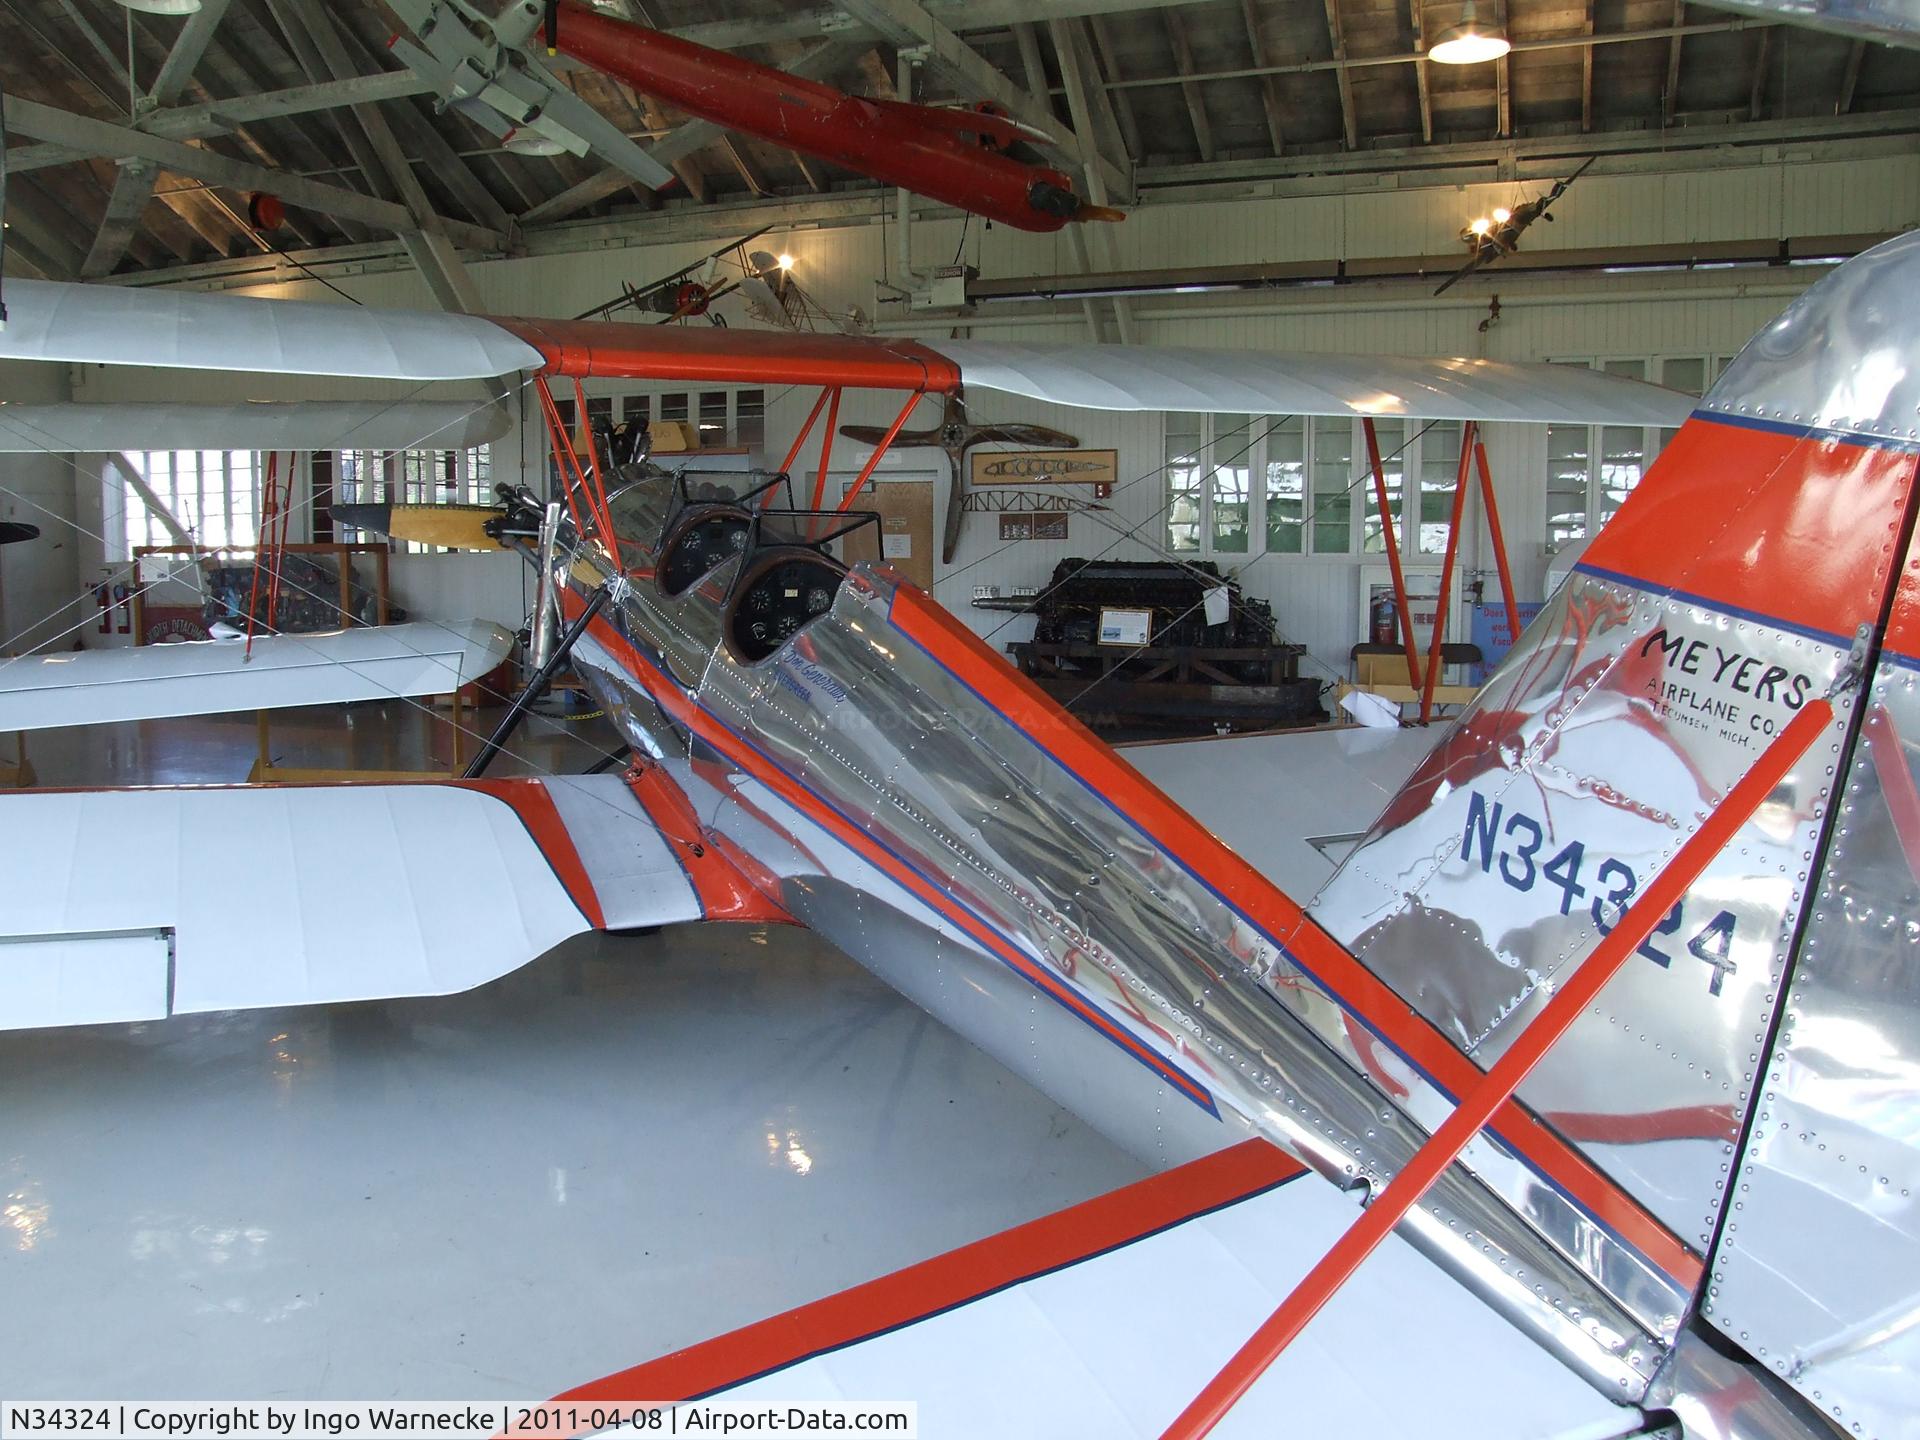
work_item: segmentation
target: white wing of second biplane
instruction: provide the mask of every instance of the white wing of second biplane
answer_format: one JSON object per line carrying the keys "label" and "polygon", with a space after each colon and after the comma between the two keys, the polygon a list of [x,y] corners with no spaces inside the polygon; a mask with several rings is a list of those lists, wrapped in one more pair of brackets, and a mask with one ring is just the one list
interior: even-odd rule
{"label": "white wing of second biplane", "polygon": [[244,640],[216,640],[22,656],[0,661],[0,732],[246,710],[448,694],[492,671],[509,655],[512,634],[492,622],[476,621],[461,625],[426,622],[258,637],[249,651]]}
{"label": "white wing of second biplane", "polygon": [[1031,345],[943,339],[927,343],[958,364],[967,386],[1079,407],[1107,410],[1303,414],[1674,427],[1683,423],[1696,402],[1693,396],[1579,367],[1458,357],[1418,357],[1112,345]]}
{"label": "white wing of second biplane", "polygon": [[312,451],[339,448],[390,450],[430,446],[437,449],[470,449],[504,436],[510,422],[503,405],[450,401],[345,402],[117,403],[0,404],[0,453],[103,453],[178,450]]}
{"label": "white wing of second biplane", "polygon": [[1130,410],[1217,411],[1678,427],[1695,403],[1685,394],[1583,368],[1479,359],[1106,345],[1028,346],[994,342],[806,334],[460,315],[197,293],[22,281],[8,288],[9,324],[0,334],[0,358],[424,381],[493,378],[523,372],[942,390],[961,385],[1077,407]]}
{"label": "white wing of second biplane", "polygon": [[453,993],[494,980],[578,933],[718,918],[712,885],[692,865],[719,863],[713,850],[670,837],[620,776],[583,776],[543,780],[37,791],[0,795],[0,866],[8,896],[0,932],[0,1030],[155,1019],[183,1013]]}

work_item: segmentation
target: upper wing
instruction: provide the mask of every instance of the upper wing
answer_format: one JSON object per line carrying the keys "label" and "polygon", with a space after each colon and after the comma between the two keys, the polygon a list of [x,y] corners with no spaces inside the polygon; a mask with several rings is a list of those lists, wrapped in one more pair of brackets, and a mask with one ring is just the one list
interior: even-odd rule
{"label": "upper wing", "polygon": [[[1251,1141],[842,1293],[574,1389],[559,1398],[588,1406],[640,1398],[777,1404],[916,1400],[923,1434],[1003,1437],[1157,1437],[1358,1213],[1352,1201],[1261,1139]],[[1224,1437],[1343,1434],[1418,1435],[1434,1440],[1591,1440],[1640,1431],[1641,1412],[1613,1404],[1396,1236],[1387,1242],[1215,1431]],[[1498,1404],[1489,1403],[1488,1377],[1497,1377]]]}
{"label": "upper wing", "polygon": [[513,636],[492,622],[475,621],[460,625],[425,622],[256,638],[249,658],[243,641],[223,640],[23,656],[0,662],[0,731],[449,693],[495,669],[508,655]]}
{"label": "upper wing", "polygon": [[1711,6],[1907,48],[1920,47],[1920,8],[1906,0],[1704,0]]}
{"label": "upper wing", "polygon": [[19,281],[9,291],[9,323],[0,336],[0,357],[416,380],[488,378],[525,370],[579,376],[859,387],[948,393],[963,385],[1089,408],[1194,410],[1665,426],[1682,424],[1694,401],[1677,392],[1581,368],[1468,359],[1119,346],[1023,346],[984,342],[761,332],[588,321],[482,317],[155,290]]}
{"label": "upper wing", "polygon": [[928,343],[958,364],[969,389],[987,389],[1094,409],[1339,415],[1677,427],[1692,412],[1693,396],[1577,367],[1461,358],[1092,345],[1031,346],[985,341],[940,340]]}
{"label": "upper wing", "polygon": [[499,326],[479,317],[439,312],[402,312],[333,303],[280,301],[177,290],[14,280],[7,288],[7,326],[0,333],[0,357],[89,363],[412,380],[483,379],[541,366],[541,355]]}
{"label": "upper wing", "polygon": [[0,453],[109,453],[121,451],[229,449],[313,451],[345,446],[372,449],[408,449],[426,445],[443,449],[469,449],[504,436],[510,420],[503,405],[416,400],[396,402],[297,402],[53,404],[0,404]]}

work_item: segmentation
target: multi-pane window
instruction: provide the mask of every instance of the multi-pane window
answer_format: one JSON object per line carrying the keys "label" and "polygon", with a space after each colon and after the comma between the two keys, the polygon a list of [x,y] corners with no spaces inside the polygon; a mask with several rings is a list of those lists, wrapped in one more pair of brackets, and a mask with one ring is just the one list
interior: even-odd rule
{"label": "multi-pane window", "polygon": [[1265,522],[1267,551],[1286,554],[1303,553],[1306,510],[1306,423],[1303,417],[1291,416],[1269,422],[1265,435]]}
{"label": "multi-pane window", "polygon": [[1208,458],[1211,549],[1218,553],[1243,554],[1249,551],[1252,513],[1251,495],[1252,451],[1255,447],[1253,416],[1212,415],[1212,441]]}
{"label": "multi-pane window", "polygon": [[1428,426],[1421,433],[1419,447],[1419,493],[1416,547],[1420,554],[1444,555],[1448,545],[1456,484],[1460,475],[1459,467],[1463,428],[1459,421],[1441,421]]}
{"label": "multi-pane window", "polygon": [[1312,454],[1311,521],[1313,553],[1347,554],[1351,548],[1353,488],[1356,477],[1354,435],[1357,425],[1344,419],[1316,419],[1309,424]]}
{"label": "multi-pane window", "polygon": [[1547,434],[1548,466],[1546,489],[1546,539],[1548,552],[1553,552],[1570,543],[1585,539],[1588,533],[1589,487],[1592,459],[1592,426],[1560,424],[1549,426]]}
{"label": "multi-pane window", "polygon": [[[149,488],[198,545],[213,547],[253,545],[256,538],[258,456],[252,451],[134,451],[127,455]],[[118,485],[117,507],[124,520],[123,532],[129,558],[134,547],[171,545],[175,538],[132,484],[122,480]]]}
{"label": "multi-pane window", "polygon": [[[1549,425],[1548,429],[1545,538],[1549,554],[1592,535],[1619,511],[1658,453],[1676,432],[1671,428],[1654,427]],[[1725,362],[1725,357],[1685,356],[1650,360],[1646,357],[1562,358],[1554,362],[1596,368],[1626,379],[1655,380],[1666,387],[1698,396],[1711,386]]]}
{"label": "multi-pane window", "polygon": [[1171,411],[1165,418],[1165,471],[1167,487],[1167,503],[1165,509],[1165,533],[1167,548],[1174,553],[1197,553],[1201,549],[1203,493],[1202,484],[1203,416]]}
{"label": "multi-pane window", "polygon": [[[1381,463],[1380,470],[1387,496],[1389,513],[1397,538],[1402,533],[1404,476],[1405,422],[1399,419],[1377,419],[1374,425]],[[1371,455],[1364,450],[1364,436],[1362,454],[1368,466],[1368,479],[1360,486],[1365,495],[1365,512],[1363,550],[1367,553],[1384,553],[1386,544],[1379,511],[1379,489],[1371,478]]]}

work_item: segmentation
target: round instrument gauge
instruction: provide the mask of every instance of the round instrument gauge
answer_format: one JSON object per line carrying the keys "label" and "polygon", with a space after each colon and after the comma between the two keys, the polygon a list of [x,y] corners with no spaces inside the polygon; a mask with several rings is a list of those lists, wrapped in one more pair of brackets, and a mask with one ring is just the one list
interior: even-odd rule
{"label": "round instrument gauge", "polygon": [[839,563],[809,548],[793,546],[776,548],[758,553],[738,584],[723,626],[726,640],[735,657],[750,664],[766,658],[811,621],[827,613],[846,570]]}
{"label": "round instrument gauge", "polygon": [[678,597],[725,560],[744,551],[751,522],[750,512],[732,504],[698,504],[687,507],[673,524],[661,547],[657,568],[658,584],[667,595]]}

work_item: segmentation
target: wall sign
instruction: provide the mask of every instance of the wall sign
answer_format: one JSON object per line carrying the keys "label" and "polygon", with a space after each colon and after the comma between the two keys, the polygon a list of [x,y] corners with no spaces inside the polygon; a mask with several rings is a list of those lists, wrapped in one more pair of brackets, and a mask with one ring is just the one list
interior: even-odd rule
{"label": "wall sign", "polygon": [[1065,540],[1069,538],[1069,515],[1064,512],[1048,513],[1002,513],[999,517],[999,535],[1002,542],[1028,540]]}

